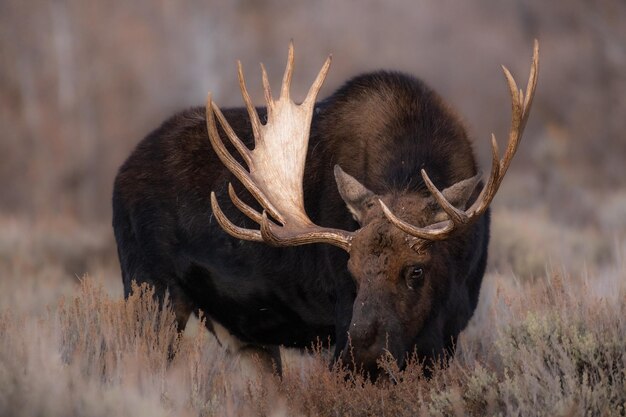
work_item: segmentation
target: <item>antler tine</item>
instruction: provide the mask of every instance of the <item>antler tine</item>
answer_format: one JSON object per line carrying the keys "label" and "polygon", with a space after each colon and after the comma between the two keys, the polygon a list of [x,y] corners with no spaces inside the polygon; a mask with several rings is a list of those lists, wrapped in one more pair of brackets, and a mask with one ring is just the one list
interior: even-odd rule
{"label": "antler tine", "polygon": [[325,80],[329,70],[332,60],[332,55],[329,55],[323,65],[314,82],[311,86],[309,90],[305,99],[302,104],[307,107],[313,107],[315,103],[318,94]]}
{"label": "antler tine", "polygon": [[486,184],[481,191],[478,197],[472,206],[468,211],[471,216],[478,215],[488,208],[489,203],[493,198],[497,190],[498,179],[500,176],[501,168],[501,164],[498,145],[494,134],[491,135],[492,153],[492,161],[490,175]]}
{"label": "antler tine", "polygon": [[[206,115],[207,129],[210,141],[215,149],[218,156],[226,166],[232,166],[236,172],[235,175],[240,175],[245,176],[245,170],[241,166],[227,150],[219,137],[215,123],[214,112],[217,113],[221,123],[221,118],[223,118],[223,114],[219,110],[215,111],[213,103],[211,99],[211,93],[208,92],[206,110]],[[240,152],[248,164],[251,163],[249,151],[242,142],[238,139],[228,122],[224,119],[225,124],[222,125],[229,139]]]}
{"label": "antler tine", "polygon": [[401,219],[394,214],[380,198],[379,203],[385,216],[390,222],[401,230],[410,235],[416,237],[426,240],[436,241],[439,240],[446,240],[453,228],[454,224],[448,220],[421,228],[410,224]]}
{"label": "antler tine", "polygon": [[262,76],[262,80],[265,99],[267,106],[267,120],[269,120],[273,111],[273,99],[269,82],[266,69],[263,63],[261,63]]}
{"label": "antler tine", "polygon": [[246,87],[241,61],[237,61],[238,69],[238,76],[240,87],[241,93],[247,109],[249,115],[254,137],[255,139],[255,143],[261,139],[260,131],[261,127],[261,123],[259,119],[258,113],[253,105],[250,97]]}
{"label": "antler tine", "polygon": [[290,100],[290,91],[293,72],[294,58],[294,45],[292,39],[289,44],[287,64],[285,70],[281,87],[280,99]]}
{"label": "antler tine", "polygon": [[[213,118],[213,114],[208,114],[214,112],[217,116],[221,125],[230,141],[244,160],[244,162],[250,167],[251,159],[251,154],[249,149],[242,143],[226,120],[219,108],[211,100],[211,93],[208,93],[206,111],[207,125],[210,134],[212,129],[208,127],[208,123],[210,122],[214,124],[214,120],[208,120]],[[212,106],[212,112],[210,111]]]}
{"label": "antler tine", "polygon": [[223,229],[232,236],[239,239],[253,241],[262,242],[263,240],[260,231],[242,228],[232,223],[225,215],[218,204],[215,192],[211,192],[211,204],[212,210],[218,222]]}
{"label": "antler tine", "polygon": [[240,199],[236,193],[231,182],[228,185],[228,192],[232,202],[237,208],[249,218],[259,224],[261,223],[262,216],[259,212],[252,208]]}
{"label": "antler tine", "polygon": [[448,215],[453,222],[459,224],[463,224],[467,223],[468,219],[468,215],[463,211],[458,209],[451,204],[436,187],[432,182],[424,169],[422,169],[421,172],[422,177],[426,185],[429,190],[433,195],[441,207]]}
{"label": "antler tine", "polygon": [[511,94],[512,113],[508,144],[504,156],[500,160],[497,142],[492,133],[492,165],[489,179],[476,200],[469,209],[462,211],[453,206],[434,185],[425,171],[421,171],[425,184],[443,210],[448,215],[449,219],[426,227],[417,227],[403,221],[393,214],[383,202],[379,200],[384,213],[391,223],[410,235],[427,240],[444,240],[458,228],[474,221],[485,212],[494,198],[516,152],[529,116],[537,82],[539,60],[538,56],[539,52],[538,42],[536,39],[534,43],[532,62],[527,87],[525,92],[519,89],[512,75],[506,67],[502,67]]}
{"label": "antler tine", "polygon": [[531,66],[531,71],[527,85],[526,91],[531,93],[526,95],[524,107],[530,109],[533,99],[538,77],[538,64],[539,48],[539,44],[537,39],[534,40],[533,57],[533,62]]}

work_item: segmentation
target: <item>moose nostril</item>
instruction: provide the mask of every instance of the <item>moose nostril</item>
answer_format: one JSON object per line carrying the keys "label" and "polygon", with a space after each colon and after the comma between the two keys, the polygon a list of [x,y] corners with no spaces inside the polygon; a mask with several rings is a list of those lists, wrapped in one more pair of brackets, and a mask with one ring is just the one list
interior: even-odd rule
{"label": "moose nostril", "polygon": [[367,326],[354,323],[349,332],[354,347],[367,348],[371,346],[375,343],[378,331],[378,324],[376,323]]}

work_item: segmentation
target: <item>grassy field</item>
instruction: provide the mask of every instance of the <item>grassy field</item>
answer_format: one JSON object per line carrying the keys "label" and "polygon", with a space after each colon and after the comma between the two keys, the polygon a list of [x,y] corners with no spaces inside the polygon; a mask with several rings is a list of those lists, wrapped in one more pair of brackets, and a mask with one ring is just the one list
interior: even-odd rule
{"label": "grassy field", "polygon": [[[479,308],[467,329],[462,333],[456,355],[447,367],[412,362],[403,372],[395,368],[392,361],[379,362],[389,379],[376,385],[338,366],[328,370],[328,351],[322,342],[307,352],[285,351],[284,379],[258,373],[223,350],[197,320],[178,338],[172,314],[153,303],[150,288],[137,288],[133,297],[123,300],[113,244],[107,227],[84,228],[68,220],[59,219],[36,222],[2,219],[0,303],[0,416],[229,416],[248,415],[293,416],[534,415],[625,415],[626,405],[626,247],[618,239],[604,248],[580,252],[581,231],[541,227],[516,230],[511,216],[519,216],[540,227],[542,219],[504,209],[494,217],[493,257],[482,290]],[[423,366],[433,368],[430,380],[422,377]],[[175,359],[168,364],[169,352],[176,351]],[[78,270],[88,271],[88,275],[75,275]],[[571,261],[571,269],[559,258]],[[556,243],[559,251],[549,252]]]}

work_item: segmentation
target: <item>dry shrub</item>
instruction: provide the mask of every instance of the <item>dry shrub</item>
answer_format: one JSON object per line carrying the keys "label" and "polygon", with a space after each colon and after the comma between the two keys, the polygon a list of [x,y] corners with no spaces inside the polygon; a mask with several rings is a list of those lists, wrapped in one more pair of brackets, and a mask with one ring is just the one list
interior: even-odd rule
{"label": "dry shrub", "polygon": [[168,365],[168,355],[173,355],[178,351],[180,342],[174,315],[168,308],[162,308],[154,299],[154,288],[144,284],[140,286],[134,285],[132,293],[127,300],[120,299],[114,300],[107,296],[102,287],[87,279],[82,281],[79,296],[74,298],[71,302],[61,301],[57,312],[61,333],[60,345],[62,358],[67,362],[76,361],[83,373],[89,377],[101,378],[103,382],[118,382],[131,374],[136,384],[143,389],[146,384],[158,384],[155,388],[162,387]]}
{"label": "dry shrub", "polygon": [[89,271],[92,276],[96,276],[106,285],[107,289],[121,296],[122,292],[119,282],[119,271],[115,251],[115,247],[109,225],[87,226],[71,218],[61,217],[43,217],[33,221],[23,218],[0,216],[0,297],[0,310],[9,309],[17,315],[30,315],[43,313],[48,305],[56,304],[59,298],[72,296],[76,291],[78,278]]}
{"label": "dry shrub", "polygon": [[34,221],[24,218],[9,216],[0,216],[0,266],[1,270],[18,274],[22,280],[25,275],[35,273],[42,270],[48,270],[52,267],[62,269],[66,276],[82,276],[88,271],[92,271],[97,268],[117,263],[116,252],[110,225],[106,224],[84,224],[71,217],[47,216],[40,216]]}
{"label": "dry shrub", "polygon": [[477,314],[461,336],[455,357],[437,364],[424,364],[411,357],[405,370],[398,369],[393,358],[384,357],[378,362],[386,377],[374,383],[358,372],[352,372],[340,364],[329,367],[329,347],[319,344],[303,355],[285,351],[283,380],[270,375],[246,378],[238,360],[219,347],[201,323],[192,323],[184,337],[177,334],[173,312],[155,302],[152,288],[139,286],[127,300],[111,296],[92,278],[83,279],[76,295],[38,315],[4,312],[0,317],[0,415],[91,416],[117,415],[186,416],[283,415],[323,416],[512,415],[624,415],[626,400],[626,283],[622,261],[586,280],[553,271],[545,278],[520,283],[502,275],[487,274]]}
{"label": "dry shrub", "polygon": [[[280,388],[294,415],[328,416],[395,415],[416,415],[425,403],[421,396],[428,392],[428,383],[424,378],[422,364],[411,358],[406,369],[401,371],[392,357],[386,356],[379,360],[379,365],[384,371],[384,376],[375,384],[361,372],[351,370],[339,362],[329,367],[328,356],[319,343],[311,350],[315,360],[305,368],[297,365],[286,367]],[[406,392],[407,388],[412,392]]]}
{"label": "dry shrub", "polygon": [[167,415],[159,404],[159,397],[134,385],[108,384],[81,371],[80,366],[70,365],[62,361],[58,350],[60,346],[60,330],[52,312],[39,320],[32,317],[16,317],[6,312],[0,318],[0,415],[17,417],[38,415],[63,417],[68,416],[163,416]]}
{"label": "dry shrub", "polygon": [[513,310],[517,312],[518,319],[501,329],[495,343],[497,350],[497,360],[501,372],[497,386],[506,414],[526,415],[530,410],[539,415],[566,415],[572,410],[589,415],[623,415],[626,402],[626,376],[624,372],[626,364],[626,324],[623,319],[626,309],[623,304],[626,297],[623,286],[615,299],[596,298],[588,284],[577,282],[553,273],[552,280],[546,286],[527,291],[531,298],[524,300],[516,300]]}
{"label": "dry shrub", "polygon": [[596,201],[602,198],[602,203],[598,208],[598,221],[602,230],[608,235],[615,234],[619,231],[626,231],[626,190],[622,189],[613,190],[608,196],[596,196]]}
{"label": "dry shrub", "polygon": [[153,288],[135,285],[132,295],[126,300],[110,297],[101,285],[89,277],[81,280],[78,295],[69,299],[62,299],[56,308],[51,308],[42,316],[17,316],[7,311],[0,316],[0,415],[23,416],[37,415],[66,416],[121,416],[198,415],[203,416],[248,415],[253,408],[271,404],[270,392],[256,381],[240,378],[238,363],[216,344],[211,335],[202,329],[192,336],[180,337],[176,329],[174,315],[165,302],[165,308],[155,301]]}
{"label": "dry shrub", "polygon": [[501,209],[493,212],[492,218],[490,250],[489,257],[490,268],[503,272],[513,272],[517,277],[525,280],[544,276],[551,265],[563,265],[568,272],[580,275],[580,271],[586,270],[587,265],[607,264],[611,259],[611,240],[607,241],[605,236],[600,235],[594,228],[565,226],[553,222],[542,210],[526,210],[522,211]]}

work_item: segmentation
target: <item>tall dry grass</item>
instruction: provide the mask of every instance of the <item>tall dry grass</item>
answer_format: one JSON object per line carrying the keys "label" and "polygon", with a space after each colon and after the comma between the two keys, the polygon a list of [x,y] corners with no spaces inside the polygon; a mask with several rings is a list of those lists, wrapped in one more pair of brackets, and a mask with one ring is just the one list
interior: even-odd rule
{"label": "tall dry grass", "polygon": [[[306,354],[285,350],[284,379],[266,375],[248,376],[236,357],[228,355],[197,322],[182,338],[176,333],[173,314],[153,301],[153,291],[145,286],[137,287],[127,301],[108,291],[99,278],[84,277],[76,289],[44,309],[14,312],[7,308],[0,314],[0,415],[15,416],[127,416],[218,416],[263,415],[347,416],[414,415],[625,415],[626,409],[626,266],[624,248],[616,247],[613,262],[577,277],[555,270],[533,280],[519,280],[510,274],[487,274],[476,315],[462,334],[456,355],[447,367],[411,362],[405,371],[399,371],[391,360],[381,360],[380,365],[389,378],[376,384],[339,366],[329,369],[327,352],[319,345]],[[430,367],[431,378],[423,378],[423,367]]]}

